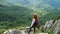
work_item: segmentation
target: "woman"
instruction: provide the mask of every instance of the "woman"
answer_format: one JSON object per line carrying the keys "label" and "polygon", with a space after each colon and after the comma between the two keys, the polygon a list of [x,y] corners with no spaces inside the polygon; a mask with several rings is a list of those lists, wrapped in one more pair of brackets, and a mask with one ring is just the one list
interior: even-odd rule
{"label": "woman", "polygon": [[33,16],[32,21],[28,34],[30,34],[32,28],[34,28],[34,32],[35,32],[35,28],[36,28],[38,24],[38,20],[36,12]]}

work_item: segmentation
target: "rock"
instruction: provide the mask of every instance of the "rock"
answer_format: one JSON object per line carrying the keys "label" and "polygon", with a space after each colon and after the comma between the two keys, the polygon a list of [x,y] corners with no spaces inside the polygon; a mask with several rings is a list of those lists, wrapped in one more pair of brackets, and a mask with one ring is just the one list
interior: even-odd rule
{"label": "rock", "polygon": [[25,34],[25,31],[23,30],[8,30],[3,33],[4,34]]}
{"label": "rock", "polygon": [[25,32],[28,32],[30,28],[31,27],[25,27]]}
{"label": "rock", "polygon": [[45,30],[46,29],[49,30],[51,26],[52,25],[54,20],[49,20],[51,21],[46,21],[45,25],[43,26]]}
{"label": "rock", "polygon": [[25,34],[25,30],[21,30],[21,32],[20,30],[21,34]]}
{"label": "rock", "polygon": [[56,20],[56,24],[57,24],[54,31],[54,34],[58,34],[58,33],[60,29],[60,20]]}
{"label": "rock", "polygon": [[49,34],[47,33],[37,33],[40,34]]}
{"label": "rock", "polygon": [[9,34],[13,31],[12,30],[8,30],[3,33],[4,34]]}
{"label": "rock", "polygon": [[[28,33],[30,29],[30,27],[25,27],[25,30],[26,34],[28,34]],[[30,34],[33,34],[33,29],[31,29]]]}

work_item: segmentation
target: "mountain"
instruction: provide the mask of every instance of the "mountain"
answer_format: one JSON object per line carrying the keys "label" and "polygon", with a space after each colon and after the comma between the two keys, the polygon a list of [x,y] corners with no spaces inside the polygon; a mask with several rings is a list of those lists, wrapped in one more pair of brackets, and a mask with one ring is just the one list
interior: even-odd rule
{"label": "mountain", "polygon": [[[39,22],[38,29],[41,25],[45,24],[45,22],[51,19],[58,20],[56,19],[60,19],[60,1],[59,3],[60,0],[0,0],[0,28],[3,32],[5,28],[6,29],[8,29],[12,28],[10,29],[14,28],[18,29],[18,26],[20,29],[23,25],[23,27],[30,26],[32,19],[32,15],[35,13],[39,14],[38,15]],[[1,34],[1,30],[0,32]]]}
{"label": "mountain", "polygon": [[[33,10],[29,8],[27,8],[23,6],[5,6],[7,5],[3,6],[5,5],[0,5],[0,26],[2,26],[1,29],[4,25],[5,28],[9,28],[12,27],[13,28],[19,26],[26,26],[30,25],[30,23],[32,19],[32,15],[35,13],[39,14],[38,15],[39,21],[39,25],[42,24],[47,20],[52,19],[56,19],[59,15],[60,17],[60,10],[56,9],[50,9],[46,11],[46,10],[37,9]],[[40,24],[40,22],[41,22],[41,23]]]}
{"label": "mountain", "polygon": [[[0,3],[0,28],[13,28],[19,26],[26,26],[30,25],[31,19],[32,21],[32,14],[37,13],[38,13],[39,16],[43,16],[41,14],[46,12],[39,10],[38,12],[37,10],[35,11],[31,9],[21,6],[11,6],[1,5]],[[40,13],[40,11],[41,11],[41,12]]]}
{"label": "mountain", "polygon": [[1,5],[2,4],[15,5],[20,5],[18,6],[22,5],[27,7],[40,8],[44,8],[51,7],[56,8],[60,8],[60,1],[59,3],[60,0],[0,0]]}
{"label": "mountain", "polygon": [[[39,20],[40,22],[45,22],[46,20],[49,20],[49,19],[57,19],[58,16],[60,16],[60,7],[59,6],[60,6],[60,2],[59,2],[60,0],[0,0],[0,15],[1,17],[0,17],[0,21],[2,21],[3,23],[2,24],[4,23],[3,21],[5,21],[6,22],[7,21],[7,24],[12,21],[13,23],[12,25],[15,24],[14,26],[16,25],[17,22],[18,22],[18,25],[22,25],[23,24],[24,27],[24,24],[23,23],[29,22],[27,24],[25,24],[26,25],[28,24],[29,25],[30,22],[31,22],[31,17],[33,13],[37,13],[38,14]],[[11,25],[11,23],[9,25]],[[4,2],[2,3],[2,2]],[[57,6],[58,5],[58,6]],[[2,15],[2,16],[1,15]],[[5,24],[6,24],[6,23]],[[7,25],[6,26],[7,26]]]}
{"label": "mountain", "polygon": [[[28,22],[29,22],[30,16],[32,12],[34,11],[30,9],[21,6],[19,7],[19,6],[4,6],[4,5],[0,5],[0,21],[1,23],[0,23],[0,26],[2,26],[2,27],[0,27],[1,28],[4,26],[4,27],[7,27],[10,28],[10,25],[12,27],[20,26],[23,25],[24,26],[23,23],[26,25],[26,24],[29,24]],[[27,23],[26,22],[27,22]],[[20,23],[20,24],[19,23]],[[26,23],[26,24],[25,23]]]}

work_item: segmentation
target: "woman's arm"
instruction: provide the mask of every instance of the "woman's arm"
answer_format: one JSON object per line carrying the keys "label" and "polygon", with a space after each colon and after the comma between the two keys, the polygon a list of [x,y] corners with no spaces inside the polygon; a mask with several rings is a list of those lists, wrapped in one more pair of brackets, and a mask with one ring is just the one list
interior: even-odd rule
{"label": "woman's arm", "polygon": [[32,27],[35,21],[35,19],[33,19],[31,24],[31,28]]}

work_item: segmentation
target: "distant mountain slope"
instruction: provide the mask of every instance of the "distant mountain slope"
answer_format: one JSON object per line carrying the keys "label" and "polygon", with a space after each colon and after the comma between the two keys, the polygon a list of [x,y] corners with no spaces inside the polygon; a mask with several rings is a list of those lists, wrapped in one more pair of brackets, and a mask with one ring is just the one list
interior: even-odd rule
{"label": "distant mountain slope", "polygon": [[[29,24],[30,21],[29,20],[32,20],[30,18],[33,11],[32,9],[29,9],[25,7],[22,7],[22,6],[21,7],[18,7],[18,6],[3,6],[3,5],[0,5],[0,26],[7,26],[7,27],[10,27],[11,26],[11,27],[16,27],[16,26],[23,25],[24,26],[24,23],[25,25],[27,24]],[[27,23],[25,24],[25,23]]]}
{"label": "distant mountain slope", "polygon": [[34,13],[38,13],[39,14],[40,13],[39,17],[40,16],[41,16],[42,13],[46,13],[43,11],[40,12],[40,10],[38,12],[36,9],[36,11],[29,8],[28,8],[21,6],[9,6],[5,5],[4,7],[4,5],[0,5],[0,26],[2,26],[1,29],[3,26],[8,28],[13,27],[22,26],[26,26],[30,25],[32,18],[32,14]]}
{"label": "distant mountain slope", "polygon": [[50,18],[56,19],[59,15],[60,17],[60,10],[56,9],[51,9],[47,10],[37,9],[32,10],[32,9],[21,6],[5,6],[7,5],[3,6],[5,5],[0,5],[0,26],[3,26],[7,28],[20,26],[26,26],[30,25],[32,19],[32,15],[33,13],[37,13],[38,14],[39,22],[40,24],[39,25],[45,22],[47,20],[52,19]]}

